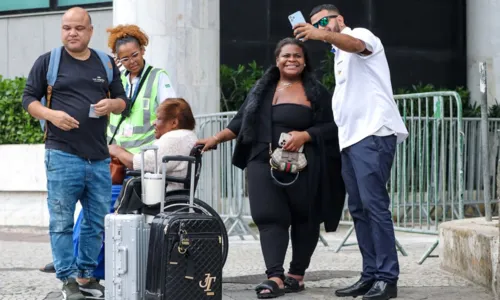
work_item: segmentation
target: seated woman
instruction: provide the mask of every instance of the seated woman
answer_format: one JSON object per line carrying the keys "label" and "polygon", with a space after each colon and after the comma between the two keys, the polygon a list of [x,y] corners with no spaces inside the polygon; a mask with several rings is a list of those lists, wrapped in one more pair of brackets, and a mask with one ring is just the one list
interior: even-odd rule
{"label": "seated woman", "polygon": [[[156,140],[152,144],[158,146],[158,170],[161,170],[161,158],[168,155],[177,155],[188,156],[191,150],[195,145],[197,137],[193,130],[195,127],[195,120],[189,105],[183,98],[169,98],[160,105],[157,110],[157,118],[154,123],[154,132]],[[111,144],[109,148],[110,155],[114,156],[120,160],[128,169],[139,170],[141,166],[141,153],[134,154],[115,144]],[[185,177],[187,173],[188,162],[171,161],[167,163],[167,174],[171,176],[180,177]],[[145,171],[153,172],[155,162],[154,151],[150,150],[144,154]],[[171,190],[184,188],[181,183],[169,183],[167,189]]]}

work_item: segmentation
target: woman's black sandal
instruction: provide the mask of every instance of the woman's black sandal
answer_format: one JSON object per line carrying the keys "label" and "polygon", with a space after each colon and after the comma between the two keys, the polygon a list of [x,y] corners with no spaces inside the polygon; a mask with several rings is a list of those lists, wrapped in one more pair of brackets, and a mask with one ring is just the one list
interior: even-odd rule
{"label": "woman's black sandal", "polygon": [[[265,299],[276,298],[284,295],[285,294],[284,289],[279,288],[279,286],[275,281],[269,280],[265,280],[254,289],[257,293],[257,298],[260,299]],[[269,290],[269,293],[260,293],[264,290]]]}
{"label": "woman's black sandal", "polygon": [[305,289],[305,285],[304,284],[300,285],[299,281],[296,279],[292,277],[286,277],[284,281],[284,292],[287,293],[295,293],[303,291]]}

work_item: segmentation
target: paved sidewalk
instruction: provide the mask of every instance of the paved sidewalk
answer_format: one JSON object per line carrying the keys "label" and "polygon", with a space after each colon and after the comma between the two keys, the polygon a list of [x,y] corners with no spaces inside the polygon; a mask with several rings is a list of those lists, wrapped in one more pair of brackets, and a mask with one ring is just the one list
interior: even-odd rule
{"label": "paved sidewalk", "polygon": [[[37,268],[52,260],[48,240],[47,230],[34,228],[0,228],[0,300],[29,300],[60,299],[60,284],[53,274],[40,273]],[[399,284],[399,299],[420,299],[459,300],[472,299],[493,300],[493,296],[483,288],[468,281],[439,269],[439,258],[430,258],[422,265],[417,264],[418,259],[435,240],[436,236],[431,236],[403,233],[397,233],[397,238],[408,253],[407,257],[400,256],[401,274]],[[339,232],[324,235],[329,244],[329,248],[319,243],[311,264],[306,281],[307,290],[303,293],[282,297],[278,299],[338,299],[333,295],[334,290],[357,281],[361,264],[361,257],[356,245],[344,248],[338,253],[333,252],[340,242],[347,228],[343,227]],[[224,270],[224,300],[256,299],[253,289],[263,278],[264,266],[259,243],[250,237],[243,241],[236,237],[231,237],[229,258]],[[290,253],[287,254],[287,264],[290,259]],[[353,235],[349,241],[356,242]]]}

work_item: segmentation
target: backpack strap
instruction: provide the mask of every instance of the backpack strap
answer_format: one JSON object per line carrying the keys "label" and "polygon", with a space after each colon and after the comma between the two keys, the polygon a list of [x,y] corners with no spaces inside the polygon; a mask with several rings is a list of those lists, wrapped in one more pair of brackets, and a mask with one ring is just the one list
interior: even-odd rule
{"label": "backpack strap", "polygon": [[[100,50],[92,49],[99,57],[106,72],[108,83],[108,88],[107,97],[111,99],[111,93],[109,87],[111,84],[113,80],[114,75],[113,64],[112,64],[110,56]],[[109,113],[107,116],[108,122],[109,122],[110,117]]]}
{"label": "backpack strap", "polygon": [[[46,106],[46,107],[50,108],[51,102],[52,90],[55,83],[57,79],[59,66],[62,51],[62,47],[52,48],[49,60],[49,64],[46,76],[47,83],[47,87],[46,94],[41,100],[42,105]],[[47,133],[47,128],[45,120],[40,120],[41,127],[44,132],[44,140],[46,139]]]}
{"label": "backpack strap", "polygon": [[62,47],[58,47],[51,50],[51,54],[49,64],[47,75],[47,82],[48,86],[53,86],[55,83],[57,78],[58,72],[61,56],[62,51]]}
{"label": "backpack strap", "polygon": [[106,53],[99,50],[92,49],[98,54],[98,55],[106,71],[108,82],[110,85],[113,80],[113,66],[111,60],[111,58]]}

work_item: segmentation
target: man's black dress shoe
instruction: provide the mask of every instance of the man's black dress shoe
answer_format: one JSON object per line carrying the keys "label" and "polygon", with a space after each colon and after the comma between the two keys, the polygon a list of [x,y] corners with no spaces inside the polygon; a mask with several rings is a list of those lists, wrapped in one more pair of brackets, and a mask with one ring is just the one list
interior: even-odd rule
{"label": "man's black dress shoe", "polygon": [[352,285],[346,288],[340,289],[335,291],[335,295],[338,297],[355,297],[364,295],[371,289],[374,282],[373,280],[365,281],[364,282],[361,278],[359,281]]}
{"label": "man's black dress shoe", "polygon": [[364,295],[362,299],[365,300],[388,300],[392,298],[397,298],[397,284],[390,284],[383,281],[376,281],[368,292]]}
{"label": "man's black dress shoe", "polygon": [[39,270],[42,272],[49,273],[54,273],[56,272],[53,262],[49,263],[43,267],[42,266]]}

